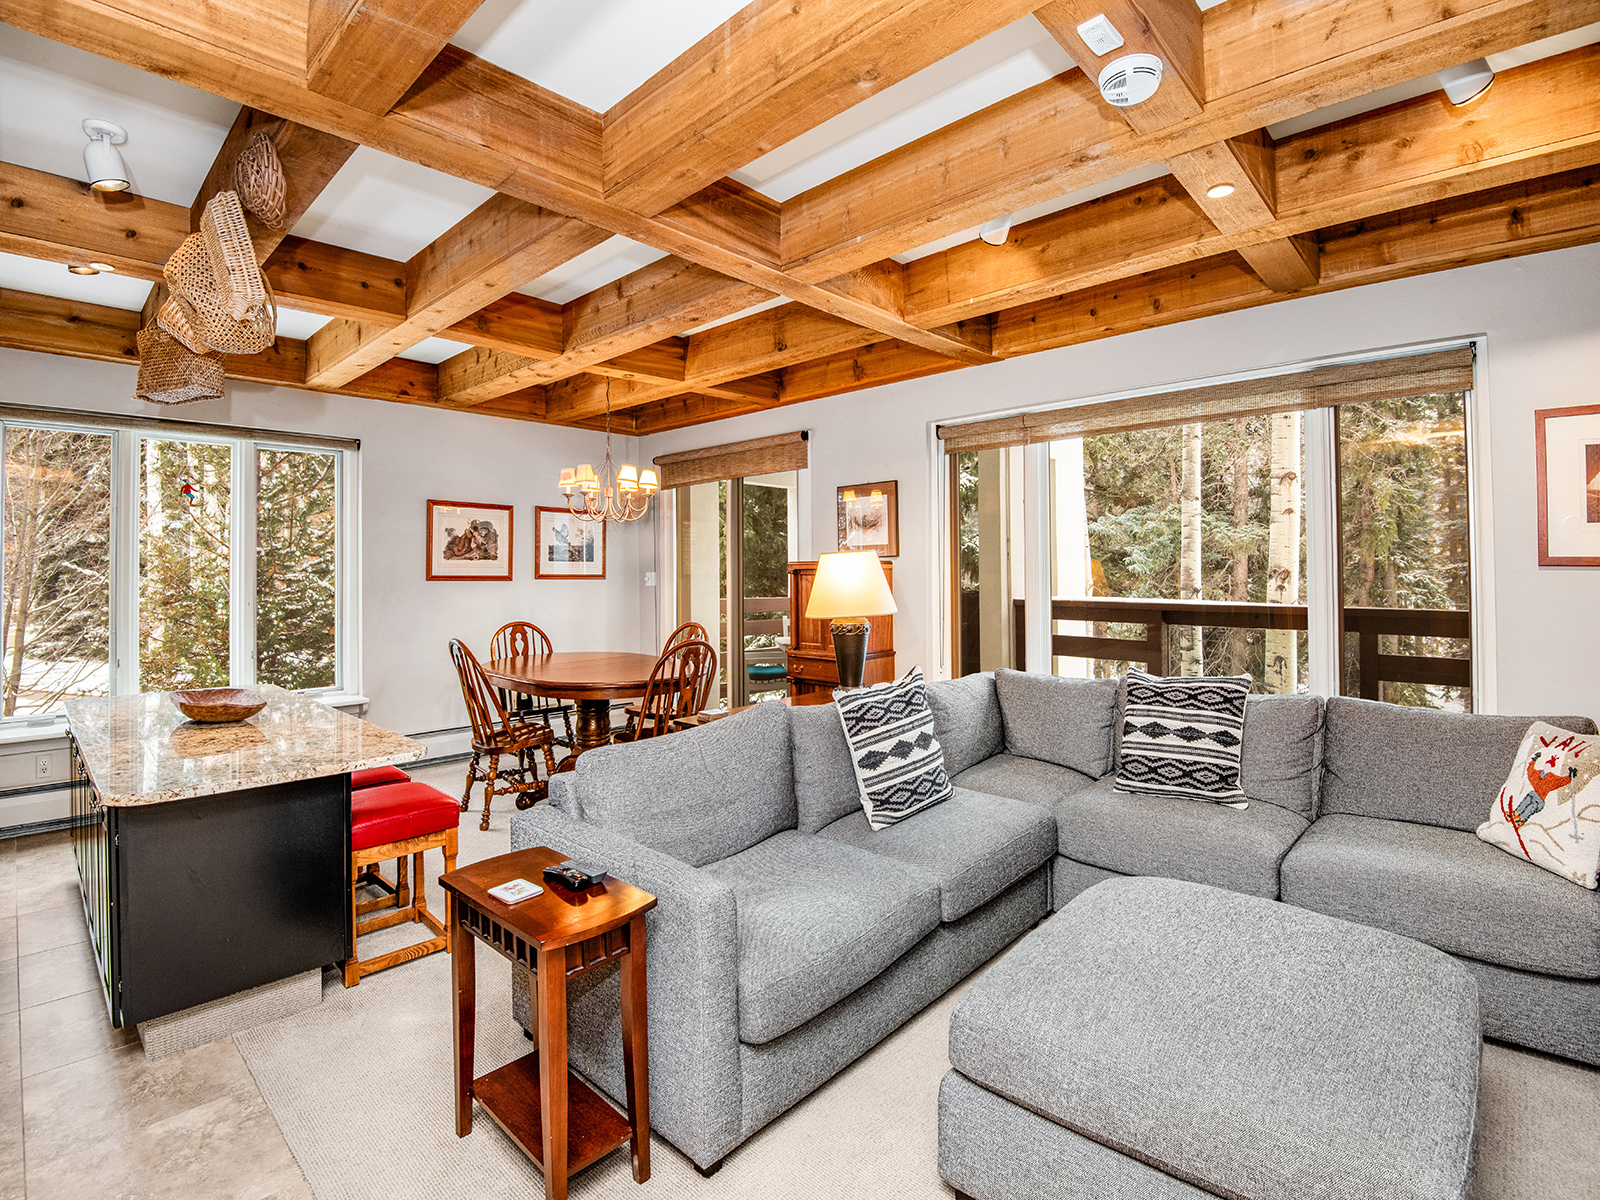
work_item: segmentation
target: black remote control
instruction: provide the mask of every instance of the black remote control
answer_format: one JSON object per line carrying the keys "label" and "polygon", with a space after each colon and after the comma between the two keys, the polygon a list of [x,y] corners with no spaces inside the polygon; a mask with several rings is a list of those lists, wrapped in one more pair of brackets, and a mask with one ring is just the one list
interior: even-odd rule
{"label": "black remote control", "polygon": [[545,867],[542,873],[545,879],[571,890],[584,890],[602,882],[606,875],[605,870],[567,860],[559,864]]}

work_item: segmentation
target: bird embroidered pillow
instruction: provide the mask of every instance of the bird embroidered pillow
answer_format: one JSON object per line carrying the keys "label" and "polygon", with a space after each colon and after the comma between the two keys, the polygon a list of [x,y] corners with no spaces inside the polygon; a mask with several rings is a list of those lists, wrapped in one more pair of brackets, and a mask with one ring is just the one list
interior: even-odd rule
{"label": "bird embroidered pillow", "polygon": [[1536,721],[1524,738],[1507,781],[1500,790],[1491,817],[1475,831],[1481,839],[1591,890],[1600,882],[1600,785],[1600,740]]}

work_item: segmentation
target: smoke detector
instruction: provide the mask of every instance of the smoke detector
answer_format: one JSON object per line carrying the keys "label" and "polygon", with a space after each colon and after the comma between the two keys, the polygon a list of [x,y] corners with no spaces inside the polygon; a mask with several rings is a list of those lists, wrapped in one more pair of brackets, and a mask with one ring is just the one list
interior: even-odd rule
{"label": "smoke detector", "polygon": [[1148,99],[1156,92],[1162,76],[1163,64],[1159,57],[1146,53],[1132,53],[1112,60],[1102,70],[1098,78],[1099,90],[1106,101],[1114,106],[1127,107]]}

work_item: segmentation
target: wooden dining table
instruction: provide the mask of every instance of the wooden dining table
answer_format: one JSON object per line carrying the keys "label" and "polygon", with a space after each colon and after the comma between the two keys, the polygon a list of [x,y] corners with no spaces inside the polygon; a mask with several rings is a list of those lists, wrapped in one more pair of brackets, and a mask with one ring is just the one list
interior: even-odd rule
{"label": "wooden dining table", "polygon": [[484,672],[491,686],[538,696],[574,701],[577,718],[571,757],[610,741],[610,709],[612,701],[642,696],[658,657],[650,654],[598,651],[594,652],[562,652],[494,659],[483,664]]}

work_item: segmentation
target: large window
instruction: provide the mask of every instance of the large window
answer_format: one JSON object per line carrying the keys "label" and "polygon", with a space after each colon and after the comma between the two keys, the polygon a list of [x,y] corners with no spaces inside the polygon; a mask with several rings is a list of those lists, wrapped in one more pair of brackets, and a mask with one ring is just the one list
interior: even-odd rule
{"label": "large window", "polygon": [[[1456,710],[1473,709],[1471,513],[1467,456],[1472,352],[1464,346],[1388,360],[1343,363],[1272,376],[941,428],[951,481],[952,673],[1021,664],[1066,675],[1110,677],[1134,666],[1167,675],[1247,674],[1258,693],[1321,692]],[[1048,520],[1019,519],[1023,499],[1048,513]]]}
{"label": "large window", "polygon": [[73,697],[263,682],[300,690],[335,690],[346,686],[353,640],[340,560],[347,484],[354,456],[343,449],[277,444],[252,437],[123,425],[113,427],[6,420],[3,425],[5,464],[3,594],[4,717],[37,719],[55,714]]}

